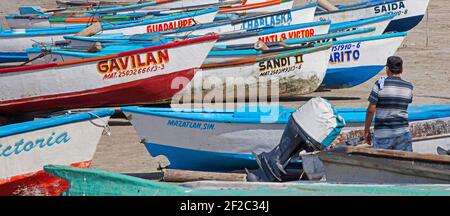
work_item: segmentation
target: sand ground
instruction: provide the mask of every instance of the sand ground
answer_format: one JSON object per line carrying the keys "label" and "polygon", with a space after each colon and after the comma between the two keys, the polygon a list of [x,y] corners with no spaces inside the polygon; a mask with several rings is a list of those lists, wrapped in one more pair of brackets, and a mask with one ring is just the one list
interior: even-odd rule
{"label": "sand ground", "polygon": [[[419,26],[410,32],[402,48],[396,54],[403,57],[405,69],[404,79],[411,81],[414,85],[414,105],[450,103],[450,36],[450,5],[447,0],[431,0],[427,15]],[[148,172],[155,169],[160,158],[151,158],[145,149],[133,128],[126,120],[114,119],[110,121],[112,136],[103,136],[93,161],[93,167],[118,172]],[[367,106],[366,99],[375,80],[385,72],[382,72],[375,78],[359,86],[348,89],[338,90],[327,92],[317,92],[308,96],[353,98],[353,100],[331,100],[338,107],[362,107]],[[55,7],[54,0],[2,0],[0,4],[0,15],[15,13],[19,5],[38,5],[48,8]],[[286,106],[297,107],[302,101],[282,102]],[[355,0],[331,0],[331,2],[345,4],[355,2]],[[0,24],[4,25],[4,20],[0,18]]]}

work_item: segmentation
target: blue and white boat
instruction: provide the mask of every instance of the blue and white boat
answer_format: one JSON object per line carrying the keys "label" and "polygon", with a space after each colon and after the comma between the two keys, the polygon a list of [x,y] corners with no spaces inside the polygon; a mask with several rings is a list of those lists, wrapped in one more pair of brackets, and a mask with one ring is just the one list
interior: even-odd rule
{"label": "blue and white boat", "polygon": [[[187,110],[158,108],[126,107],[121,108],[136,130],[150,154],[154,156],[163,155],[167,157],[171,163],[170,167],[176,169],[219,171],[243,170],[244,168],[255,169],[257,165],[250,152],[259,153],[272,150],[279,142],[287,121],[294,109],[277,106],[261,106],[259,107],[243,107],[235,111],[219,110]],[[409,121],[417,123],[425,120],[446,118],[450,117],[450,105],[429,105],[409,108]],[[361,128],[365,122],[365,108],[342,108],[336,110],[347,121],[345,131]],[[415,142],[413,148],[422,153],[436,153],[436,145],[443,145],[447,150],[450,146],[450,135],[447,136],[438,141],[426,140]]]}
{"label": "blue and white boat", "polygon": [[[263,29],[259,31],[251,31],[223,34],[217,43],[217,45],[234,45],[255,43],[259,41],[266,43],[278,42],[298,38],[308,38],[313,36],[352,30],[363,28],[375,28],[375,31],[369,32],[364,36],[380,35],[385,29],[394,16],[392,15],[383,15],[359,20],[344,22],[337,22],[323,21],[293,25]],[[349,38],[351,38],[355,35],[350,35]],[[357,35],[361,37],[363,35]]]}
{"label": "blue and white boat", "polygon": [[[185,27],[194,25],[196,23],[207,23],[212,21],[219,10],[216,8],[210,8],[212,9],[207,9],[159,17],[133,21],[128,21],[112,24],[104,24],[102,27],[102,32],[107,34],[116,33],[121,33],[126,35],[139,34],[150,32],[156,32]],[[76,26],[48,28],[23,29],[9,30],[2,30],[0,33],[0,54],[4,55],[9,53],[20,52],[25,52],[26,49],[31,48],[33,44],[39,43],[43,44],[47,44],[62,40],[64,35],[73,35],[83,30],[87,26],[83,25]]]}
{"label": "blue and white boat", "polygon": [[[337,37],[344,39],[380,35],[394,16],[392,15],[385,15],[356,21],[339,23],[330,25],[330,21],[308,23],[277,27],[259,29],[259,31],[249,30],[237,33],[232,33],[224,34],[215,45],[219,47],[226,47],[231,45],[252,44],[258,41],[263,41],[268,43],[275,42],[285,39],[288,44],[301,43],[299,42],[287,42],[293,40],[288,38],[309,38],[318,35],[325,36],[328,32],[343,33],[338,35],[329,37]],[[100,41],[105,48],[97,52],[91,53],[74,49],[66,49],[52,48],[49,55],[42,56],[34,61],[33,64],[50,63],[66,61],[83,58],[94,57],[117,53],[126,50],[132,50],[138,47],[144,47],[148,44],[161,43],[170,41],[176,37],[171,34],[167,35],[162,35],[158,33],[148,33],[146,34],[129,36],[125,37],[121,34],[103,34],[91,37],[65,36],[66,39],[70,40],[71,47],[83,47],[88,50],[95,43]],[[30,59],[35,59],[35,57],[40,56],[43,51],[40,47],[35,47],[27,50]],[[250,51],[241,51],[247,55],[256,55],[257,53]],[[228,58],[236,58],[228,53],[226,57],[218,56],[223,59]],[[214,61],[214,55],[210,55],[208,61]],[[233,53],[239,57],[239,51]],[[315,38],[307,41],[319,40]],[[373,30],[367,31],[368,27]]]}
{"label": "blue and white boat", "polygon": [[[386,59],[390,56],[394,55],[397,50],[401,45],[407,35],[407,32],[397,33],[387,33],[382,35],[365,37],[358,37],[348,31],[348,35],[344,34],[331,36],[334,37],[332,52],[330,56],[327,72],[321,86],[325,88],[333,89],[353,87],[361,84],[367,81],[382,71],[385,66]],[[253,49],[233,50],[231,46],[222,46],[220,50],[215,50],[210,52],[207,61],[216,61],[228,59],[235,59],[256,52],[261,52]],[[282,42],[288,45],[296,45],[313,41],[329,40],[330,36],[325,35],[302,39],[290,39]],[[342,39],[342,38],[354,37],[354,39]],[[361,32],[368,31],[362,28]]]}
{"label": "blue and white boat", "polygon": [[94,156],[97,146],[104,131],[109,132],[108,121],[114,110],[108,109],[102,109],[78,113],[66,114],[49,118],[7,125],[5,126],[0,126],[0,167],[0,196],[35,195],[45,196],[54,195],[59,195],[67,189],[67,184],[59,179],[47,174],[43,172],[43,166],[49,164],[56,164],[67,165],[85,168],[89,167]]}
{"label": "blue and white boat", "polygon": [[336,22],[340,22],[354,20],[386,14],[395,14],[396,16],[385,30],[387,32],[395,31],[399,32],[408,31],[412,29],[420,23],[426,12],[430,0],[369,0],[354,4],[337,6],[339,10],[333,11],[320,11],[316,13],[315,18],[316,21],[329,20]]}

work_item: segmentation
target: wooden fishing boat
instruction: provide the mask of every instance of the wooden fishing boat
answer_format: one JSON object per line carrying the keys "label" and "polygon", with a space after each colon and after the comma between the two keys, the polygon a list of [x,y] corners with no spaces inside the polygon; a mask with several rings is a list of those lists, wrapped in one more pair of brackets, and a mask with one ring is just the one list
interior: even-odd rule
{"label": "wooden fishing boat", "polygon": [[57,109],[69,109],[87,107],[96,107],[115,106],[127,104],[142,104],[155,103],[168,100],[181,89],[172,87],[172,81],[181,79],[189,81],[195,75],[195,68],[200,67],[208,53],[218,38],[217,34],[204,37],[179,41],[113,55],[59,63],[1,69],[0,74],[1,82],[0,89],[4,94],[0,101],[0,115],[14,115],[29,112],[45,112]]}
{"label": "wooden fishing boat", "polygon": [[[111,54],[123,51],[125,46],[121,45],[118,51],[110,52],[111,48],[105,48],[110,43],[116,44],[121,43],[126,44],[125,48],[132,43],[147,41],[148,43],[152,43],[157,36],[161,41],[168,37],[184,37],[187,35],[203,35],[211,33],[222,33],[251,30],[251,29],[291,25],[305,23],[313,20],[316,5],[308,5],[303,7],[299,7],[289,11],[284,11],[271,13],[259,16],[245,17],[236,20],[216,23],[202,24],[183,28],[173,31],[160,32],[165,36],[151,34],[147,36],[143,35],[106,34],[101,34],[89,37],[73,36],[63,36],[71,46],[77,50],[70,50],[65,48],[61,49],[52,45],[50,49],[46,49],[45,52],[51,54],[43,56],[33,61],[32,64],[59,62],[68,61],[76,59],[101,56],[107,54]],[[27,50],[29,58],[24,59],[25,53],[20,53],[20,58],[16,61],[25,61],[29,59],[34,59],[45,51],[40,47],[34,47]],[[95,53],[83,53],[81,49],[88,49],[94,46],[96,42],[101,42],[104,48],[100,51]],[[9,62],[18,54],[11,53],[11,56],[5,55],[4,59],[0,55],[0,61]]]}
{"label": "wooden fishing boat", "polygon": [[395,184],[399,183],[428,184],[450,184],[450,156],[423,154],[391,150],[354,147],[339,147],[332,150],[320,153],[319,156],[324,166],[326,178],[328,182],[335,182],[346,183],[346,182]]}
{"label": "wooden fishing boat", "polygon": [[87,167],[90,165],[103,131],[108,127],[107,122],[114,111],[109,109],[97,110],[74,114],[69,114],[43,119],[4,126],[0,126],[0,167],[0,196],[26,195],[31,196],[41,195],[45,196],[54,195],[59,195],[69,187],[67,182],[46,173],[42,170],[43,166],[50,163],[80,167]]}
{"label": "wooden fishing boat", "polygon": [[[321,84],[327,68],[327,64],[332,45],[326,45],[315,47],[292,50],[263,55],[257,55],[231,61],[215,63],[213,62],[204,63],[189,84],[181,91],[173,97],[173,101],[182,103],[199,102],[209,102],[209,96],[214,95],[214,102],[225,101],[243,100],[247,99],[256,100],[261,97],[266,98],[268,93],[262,93],[263,89],[270,91],[270,94],[275,94],[286,97],[307,94],[315,91]],[[214,83],[214,88],[210,88],[212,83]]]}
{"label": "wooden fishing boat", "polygon": [[332,195],[337,196],[356,196],[360,195],[369,196],[404,195],[449,195],[449,185],[422,185],[418,184],[410,185],[392,185],[387,184],[381,185],[336,184],[321,182],[303,182],[281,183],[261,183],[239,182],[204,181],[187,183],[179,185],[153,181],[126,175],[91,169],[84,169],[55,165],[49,165],[44,167],[45,171],[51,174],[59,177],[69,182],[70,188],[62,195],[69,196],[328,196]]}
{"label": "wooden fishing boat", "polygon": [[234,13],[243,14],[266,13],[276,11],[286,10],[290,10],[293,6],[294,2],[293,0],[269,0],[269,1],[258,3],[241,5],[237,6],[223,7],[219,9],[220,14],[221,13]]}
{"label": "wooden fishing boat", "polygon": [[220,34],[261,28],[276,27],[293,25],[313,22],[316,5],[314,4],[308,4],[308,5],[285,10],[273,11],[258,15],[245,16],[241,15],[234,19],[204,24],[178,29],[172,32],[164,32],[167,34],[176,36],[197,35],[201,35],[209,33],[216,33]]}
{"label": "wooden fishing boat", "polygon": [[135,13],[112,15],[93,15],[70,17],[51,17],[47,16],[25,15],[12,15],[4,16],[10,29],[18,29],[41,28],[46,28],[59,27],[79,25],[83,24],[87,26],[92,23],[97,22],[114,23],[119,22],[136,20],[151,16],[151,14],[144,12],[133,12]]}
{"label": "wooden fishing boat", "polygon": [[367,1],[350,5],[338,6],[338,10],[334,11],[321,11],[316,13],[315,21],[330,20],[334,22],[339,22],[360,19],[385,14],[395,14],[396,16],[385,30],[387,32],[395,31],[400,32],[409,31],[421,22],[426,12],[430,0],[382,0],[378,1]]}
{"label": "wooden fishing boat", "polygon": [[[121,33],[127,35],[151,32],[156,32],[180,28],[193,25],[196,23],[204,23],[211,22],[214,18],[217,12],[218,8],[215,8],[202,10],[158,17],[158,18],[145,19],[136,21],[124,22],[119,25],[111,24],[106,24],[102,26],[102,32],[108,34]],[[33,44],[38,43],[49,44],[54,42],[64,40],[63,36],[76,34],[82,30],[87,26],[83,25],[71,26],[64,27],[46,28],[6,30],[0,32],[0,54],[5,54],[13,52],[25,52],[26,49],[31,48]]]}
{"label": "wooden fishing boat", "polygon": [[334,47],[330,56],[328,68],[326,75],[321,85],[322,88],[335,89],[344,88],[348,88],[356,86],[366,82],[383,70],[385,65],[385,59],[395,54],[402,44],[408,33],[395,33],[393,34],[385,34],[377,36],[339,41]]}
{"label": "wooden fishing boat", "polygon": [[[232,22],[227,22],[228,24],[221,25],[211,24],[204,24],[211,26],[206,28],[201,28],[202,25],[176,30],[176,33],[162,32],[165,36],[152,34],[125,36],[122,34],[104,34],[92,37],[67,36],[63,37],[71,42],[69,47],[60,49],[52,46],[49,50],[36,47],[27,50],[30,59],[35,59],[32,64],[60,62],[83,58],[94,57],[117,53],[124,50],[134,50],[137,43],[141,43],[141,46],[145,46],[145,42],[154,43],[155,39],[162,41],[166,38],[172,38],[182,36],[189,35],[192,29],[194,35],[202,32],[206,34],[209,30],[214,31],[234,31]],[[382,16],[352,22],[336,24],[331,26],[330,30],[339,34],[333,34],[328,37],[321,35],[320,40],[335,40],[331,37],[336,37],[342,40],[360,37],[377,36],[381,34],[394,16],[395,15],[384,15]],[[288,24],[291,30],[286,33],[286,28],[276,27],[266,31],[255,32],[249,29],[237,33],[227,34],[221,39],[222,43],[229,43],[234,44],[236,39],[239,42],[248,42],[252,43],[258,40],[271,41],[271,37],[278,37],[277,34],[295,37],[302,37],[301,32],[305,30],[316,31],[313,29],[321,27],[311,23],[300,25]],[[353,71],[343,70],[338,74],[340,83],[335,84],[335,86],[351,86],[359,84],[374,76],[379,71],[369,70],[365,68],[368,72],[361,76]],[[222,52],[217,52],[213,55],[208,55],[208,61],[219,61],[235,59],[245,57],[255,52],[245,50],[243,57],[238,50],[232,54],[226,49],[226,45],[220,44]],[[87,52],[87,50],[94,46],[98,42],[102,43],[103,49],[97,52]],[[307,10],[312,17],[314,7],[310,6],[296,9],[292,13]],[[236,23],[240,23],[244,26],[249,27],[248,21],[253,22],[252,19],[244,19]],[[296,40],[287,39],[288,43],[293,44],[300,43]],[[350,79],[346,79],[347,75],[354,76]],[[351,80],[351,84],[341,82]],[[320,41],[313,36],[311,41],[315,40]],[[263,18],[255,18],[256,22]],[[331,84],[324,87],[334,87]],[[316,26],[309,29],[308,26]],[[393,35],[385,35],[389,38]],[[302,44],[310,41],[302,41]],[[364,29],[375,29],[369,31]],[[111,44],[117,48],[107,45]],[[318,31],[325,31],[323,28]],[[227,55],[220,55],[225,52]],[[343,73],[345,77],[340,77]],[[85,51],[80,50],[84,47]],[[269,16],[278,16],[279,14]],[[234,26],[242,26],[239,24]],[[253,45],[249,46],[253,49]],[[74,47],[73,51],[70,47]],[[383,43],[383,40],[378,41]],[[41,57],[36,59],[39,55]]]}
{"label": "wooden fishing boat", "polygon": [[322,22],[316,22],[285,26],[269,28],[270,29],[264,29],[260,31],[238,32],[236,33],[222,34],[220,39],[218,40],[217,45],[223,46],[226,45],[231,45],[244,44],[255,43],[259,41],[268,42],[277,42],[285,40],[291,38],[303,38],[310,37],[316,35],[325,34],[329,32],[330,24],[332,24],[328,21],[324,21]]}
{"label": "wooden fishing boat", "polygon": [[[385,62],[388,57],[393,55],[402,44],[408,33],[389,33],[381,35],[356,38],[358,34],[349,34],[353,32],[348,32],[348,34],[341,34],[321,35],[305,39],[290,39],[283,41],[283,44],[294,46],[299,44],[306,43],[313,41],[326,41],[333,37],[333,42],[334,46],[330,55],[327,72],[320,87],[330,89],[349,88],[359,85],[371,79],[383,70],[385,66]],[[232,46],[222,46],[221,49],[214,50],[208,56],[207,61],[225,60],[241,58],[261,51],[256,51],[252,48],[243,50],[240,50],[239,45],[236,51]],[[344,39],[351,37],[355,39]]]}
{"label": "wooden fishing boat", "polygon": [[[241,33],[243,32],[224,34],[222,35],[217,44],[221,46],[232,45],[255,43],[258,41],[268,43],[284,41],[289,39],[302,38],[307,38],[328,33],[332,33],[348,31],[367,28],[374,28],[376,30],[365,35],[358,35],[361,36],[380,36],[394,16],[392,15],[384,15],[382,16],[377,16],[359,20],[346,22],[335,23],[331,24],[326,21],[309,23],[294,25],[275,27],[268,29],[264,29],[260,31],[256,31]],[[351,39],[356,35],[348,35],[346,39]]]}
{"label": "wooden fishing boat", "polygon": [[[196,110],[132,107],[122,107],[121,109],[133,125],[148,151],[152,156],[165,155],[171,163],[170,168],[178,169],[214,171],[228,171],[248,169],[256,169],[257,165],[252,156],[251,152],[259,153],[272,150],[278,144],[289,117],[294,110],[270,104],[270,106],[248,107],[242,107],[236,110]],[[425,120],[450,117],[450,107],[446,105],[429,105],[409,108],[409,118],[412,128],[420,128],[425,131],[427,127],[432,127],[433,123],[419,122]],[[425,140],[416,140],[413,147],[415,152],[437,154],[436,149],[439,145],[445,149],[450,149],[450,142],[448,137],[450,125],[437,128],[448,128],[446,132],[441,129],[436,129],[434,134],[442,134],[441,138]],[[338,108],[337,112],[346,120],[345,132],[359,129],[364,126],[366,108]],[[429,134],[427,138],[432,138],[433,134]],[[176,138],[172,134],[177,134]]]}
{"label": "wooden fishing boat", "polygon": [[[412,124],[410,124],[410,130],[412,135],[413,141],[413,148],[414,152],[428,154],[438,154],[438,147],[448,150],[450,149],[450,118],[434,118],[430,120],[424,120],[415,122]],[[363,144],[363,138],[364,130],[360,129],[354,129],[352,130],[348,130],[344,133],[337,137],[335,143],[339,145],[340,144],[351,145],[358,145]]]}
{"label": "wooden fishing boat", "polygon": [[[158,9],[173,8],[190,7],[208,5],[213,4],[224,3],[228,1],[221,0],[157,0],[153,1],[148,1],[156,4],[150,8],[153,9]],[[75,1],[57,0],[56,2],[59,7],[66,7],[89,6],[126,6],[131,5],[136,3],[125,1]]]}
{"label": "wooden fishing boat", "polygon": [[5,16],[8,26],[12,29],[43,28],[76,25],[83,23],[87,24],[94,21],[103,21],[109,23],[113,22],[128,21],[146,18],[157,18],[163,15],[168,15],[176,13],[182,13],[197,10],[211,8],[216,8],[225,5],[217,0],[196,0],[185,1],[177,0],[175,1],[165,1],[161,2],[157,1],[144,2],[122,6],[91,6],[71,8],[60,8],[51,10],[33,6],[23,6],[19,8],[21,13],[12,15]]}

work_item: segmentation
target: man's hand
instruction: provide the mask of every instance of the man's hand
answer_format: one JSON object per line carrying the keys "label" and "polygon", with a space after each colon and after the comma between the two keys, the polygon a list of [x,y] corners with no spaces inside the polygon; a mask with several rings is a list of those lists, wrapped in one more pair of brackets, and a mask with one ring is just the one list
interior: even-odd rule
{"label": "man's hand", "polygon": [[367,130],[364,134],[364,138],[365,142],[366,143],[370,145],[372,144],[372,136],[369,130],[367,133]]}
{"label": "man's hand", "polygon": [[376,104],[369,104],[369,105],[366,112],[366,118],[365,122],[364,135],[365,143],[369,144],[370,146],[372,143],[372,139],[371,132],[370,128],[372,123],[373,117],[376,111]]}

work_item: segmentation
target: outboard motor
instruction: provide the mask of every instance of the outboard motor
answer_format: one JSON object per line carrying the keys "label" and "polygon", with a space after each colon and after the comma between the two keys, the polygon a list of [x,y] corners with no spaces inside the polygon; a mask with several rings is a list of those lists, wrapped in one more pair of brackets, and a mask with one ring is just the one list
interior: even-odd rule
{"label": "outboard motor", "polygon": [[247,174],[247,181],[260,181],[267,182],[282,181],[282,177],[288,174],[285,169],[293,157],[297,156],[300,152],[304,150],[308,152],[319,151],[324,149],[330,145],[340,133],[345,124],[344,119],[337,113],[332,104],[322,98],[318,97],[310,100],[295,111],[291,116],[287,124],[279,144],[272,151],[259,154],[254,156],[260,168]]}

